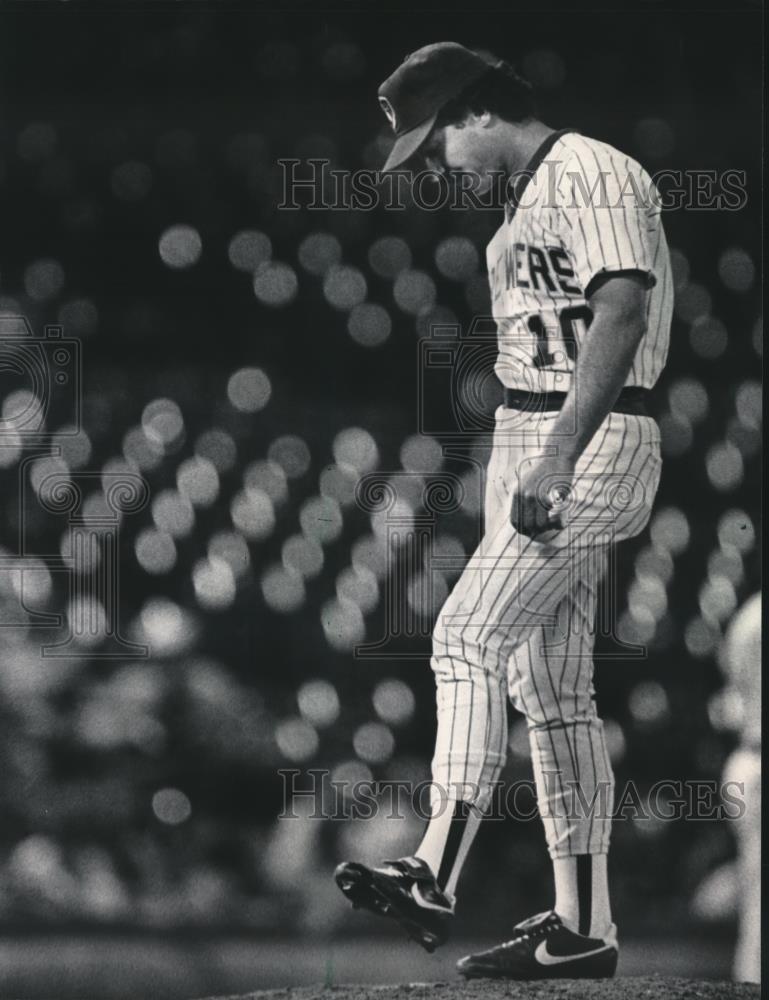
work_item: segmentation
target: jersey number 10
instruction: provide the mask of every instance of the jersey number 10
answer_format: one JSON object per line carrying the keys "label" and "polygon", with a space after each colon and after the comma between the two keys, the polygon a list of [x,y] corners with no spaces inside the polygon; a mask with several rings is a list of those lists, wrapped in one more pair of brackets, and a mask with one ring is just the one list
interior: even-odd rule
{"label": "jersey number 10", "polygon": [[[585,328],[589,327],[593,317],[592,310],[585,304],[564,309],[559,313],[560,337],[565,347],[568,358],[575,364],[577,359],[577,338],[575,324],[580,321],[584,322]],[[528,318],[528,329],[535,335],[537,342],[537,353],[532,359],[532,363],[535,368],[546,368],[566,360],[550,351],[546,327],[540,315],[534,314]]]}

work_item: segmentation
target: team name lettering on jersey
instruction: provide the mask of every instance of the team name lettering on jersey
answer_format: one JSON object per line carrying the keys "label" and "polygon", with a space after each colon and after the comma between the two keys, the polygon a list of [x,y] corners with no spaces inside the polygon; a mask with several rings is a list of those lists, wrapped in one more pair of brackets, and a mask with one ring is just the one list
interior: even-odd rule
{"label": "team name lettering on jersey", "polygon": [[574,270],[570,264],[567,252],[561,247],[542,247],[516,242],[499,255],[496,262],[490,268],[489,277],[493,300],[497,300],[504,292],[514,288],[522,288],[553,293],[559,291],[568,296],[579,296],[583,293],[576,283]]}

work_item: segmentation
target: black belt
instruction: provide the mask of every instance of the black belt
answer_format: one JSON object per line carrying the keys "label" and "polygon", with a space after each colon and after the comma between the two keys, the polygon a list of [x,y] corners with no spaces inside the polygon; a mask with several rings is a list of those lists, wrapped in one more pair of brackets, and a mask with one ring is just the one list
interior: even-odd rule
{"label": "black belt", "polygon": [[[524,411],[546,412],[560,410],[566,398],[566,392],[556,391],[541,393],[535,393],[517,389],[505,388],[504,393],[504,406],[508,408]],[[621,391],[617,400],[611,408],[611,412],[631,415],[648,416],[647,402],[650,396],[650,390],[640,387],[624,387]]]}

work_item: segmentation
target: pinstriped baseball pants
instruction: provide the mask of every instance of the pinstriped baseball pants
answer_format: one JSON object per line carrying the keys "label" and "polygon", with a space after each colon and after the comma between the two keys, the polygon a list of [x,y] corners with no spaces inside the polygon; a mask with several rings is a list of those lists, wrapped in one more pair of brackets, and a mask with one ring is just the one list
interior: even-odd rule
{"label": "pinstriped baseball pants", "polygon": [[559,443],[548,431],[557,414],[525,414],[499,407],[485,489],[485,531],[481,542],[441,610],[434,628],[432,666],[435,675],[438,727],[432,767],[434,784],[452,798],[462,798],[486,809],[507,755],[507,698],[526,717],[539,807],[551,858],[608,852],[613,794],[613,777],[601,722],[595,710],[592,661],[598,595],[612,545],[640,533],[648,520],[661,473],[658,426],[651,418],[610,413],[577,463],[571,495],[563,511],[564,527],[539,541],[517,533],[509,521],[512,492],[526,464],[555,451]]}

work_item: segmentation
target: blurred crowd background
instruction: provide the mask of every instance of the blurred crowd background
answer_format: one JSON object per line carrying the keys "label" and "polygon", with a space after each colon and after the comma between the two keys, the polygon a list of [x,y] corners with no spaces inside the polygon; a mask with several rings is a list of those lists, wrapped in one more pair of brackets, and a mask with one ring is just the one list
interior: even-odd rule
{"label": "blurred crowd background", "polygon": [[[597,689],[619,785],[633,779],[642,800],[658,780],[716,781],[739,740],[746,702],[729,678],[725,637],[736,610],[760,588],[758,507],[761,441],[760,194],[760,25],[752,15],[615,15],[356,16],[184,10],[153,14],[60,7],[42,30],[30,13],[4,17],[1,60],[0,241],[0,626],[0,928],[95,926],[243,928],[313,935],[357,930],[329,875],[342,857],[376,860],[414,848],[418,820],[283,819],[283,769],[294,769],[301,788],[314,768],[339,781],[427,779],[434,731],[433,683],[427,660],[431,619],[478,539],[485,427],[463,455],[444,456],[441,429],[451,430],[451,385],[434,388],[425,404],[434,433],[420,434],[420,346],[435,324],[462,325],[489,312],[483,248],[500,221],[495,212],[281,209],[284,158],[324,158],[337,170],[379,167],[391,142],[375,89],[410,50],[445,37],[512,59],[539,90],[544,121],[578,129],[626,150],[650,170],[745,171],[747,202],[740,210],[666,212],[677,294],[669,363],[654,397],[666,464],[650,530],[618,553],[616,634],[598,643]],[[731,823],[627,819],[616,823],[611,860],[615,909],[626,933],[710,925],[733,937],[737,897]],[[540,823],[490,823],[464,875],[463,926],[491,932],[550,904],[550,874]],[[444,568],[386,552],[394,515],[402,535],[428,530]],[[442,515],[421,506],[422,488],[443,473],[461,478],[465,499]],[[370,472],[395,485],[395,511],[365,511],[355,500],[356,483]],[[511,714],[508,782],[531,777],[524,722]],[[122,512],[110,505],[110,485],[139,474],[150,491]],[[378,656],[353,653],[387,635],[387,588],[399,594],[399,625]],[[76,491],[57,506],[49,486],[70,481]],[[113,565],[119,566],[119,594],[104,586]]]}

